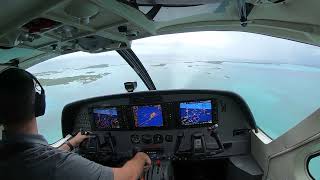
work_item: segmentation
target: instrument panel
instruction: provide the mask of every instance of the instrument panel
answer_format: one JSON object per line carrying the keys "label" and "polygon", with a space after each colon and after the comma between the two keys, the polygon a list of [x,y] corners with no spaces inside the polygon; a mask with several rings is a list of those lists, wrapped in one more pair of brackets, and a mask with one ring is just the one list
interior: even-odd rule
{"label": "instrument panel", "polygon": [[[169,91],[152,91],[120,94],[86,99],[72,103],[64,107],[62,115],[62,128],[64,136],[77,133],[80,129],[91,132],[90,136],[85,142],[81,144],[77,152],[81,155],[95,162],[112,167],[120,167],[140,151],[147,153],[152,161],[152,166],[145,174],[145,179],[187,179],[198,174],[209,179],[222,179],[229,176],[228,172],[235,174],[242,172],[238,179],[261,179],[263,173],[256,162],[252,159],[250,149],[251,143],[250,136],[251,132],[257,130],[254,119],[245,101],[238,95],[230,92],[206,90],[171,90]],[[208,170],[207,166],[214,167],[215,171]],[[251,168],[243,169],[242,166]]]}
{"label": "instrument panel", "polygon": [[137,151],[143,151],[149,154],[152,159],[159,160],[177,160],[208,159],[213,158],[249,154],[250,152],[250,132],[256,129],[255,123],[249,108],[241,97],[233,93],[221,91],[201,90],[174,90],[170,91],[152,91],[121,94],[87,99],[75,102],[68,105],[63,109],[62,123],[63,135],[72,134],[81,129],[94,133],[87,143],[80,148],[80,153],[93,160],[101,163],[114,161],[118,162],[122,159],[129,159]]}
{"label": "instrument panel", "polygon": [[[249,108],[244,100],[238,95],[230,92],[206,90],[172,90],[170,91],[152,91],[121,94],[92,98],[79,101],[66,105],[63,110],[62,117],[62,130],[64,136],[71,133],[76,129],[81,128],[92,131],[98,131],[137,130],[160,129],[173,129],[188,128],[207,127],[216,124],[224,125],[223,121],[234,119],[233,122],[236,127],[239,120],[243,127],[255,130],[257,129],[255,121]],[[240,118],[236,117],[238,113],[242,114]],[[153,121],[148,121],[150,117]]]}

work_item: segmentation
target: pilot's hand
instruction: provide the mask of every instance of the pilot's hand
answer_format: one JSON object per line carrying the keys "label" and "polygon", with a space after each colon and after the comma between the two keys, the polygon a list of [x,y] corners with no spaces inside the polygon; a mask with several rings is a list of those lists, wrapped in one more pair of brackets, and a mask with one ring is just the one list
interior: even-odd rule
{"label": "pilot's hand", "polygon": [[135,154],[135,155],[132,159],[126,162],[123,167],[119,168],[112,168],[115,180],[125,180],[132,179],[134,180],[139,179],[143,179],[144,175],[144,171],[149,169],[151,166],[151,160],[148,155],[142,152],[139,152]]}
{"label": "pilot's hand", "polygon": [[68,141],[75,147],[79,146],[81,142],[82,142],[89,137],[88,135],[84,135],[80,132],[78,132],[76,136],[75,136],[71,139]]}
{"label": "pilot's hand", "polygon": [[150,168],[152,163],[150,158],[147,154],[142,152],[138,152],[135,156],[135,157],[140,158],[142,158],[143,159],[145,163],[144,167],[144,171],[146,171]]}

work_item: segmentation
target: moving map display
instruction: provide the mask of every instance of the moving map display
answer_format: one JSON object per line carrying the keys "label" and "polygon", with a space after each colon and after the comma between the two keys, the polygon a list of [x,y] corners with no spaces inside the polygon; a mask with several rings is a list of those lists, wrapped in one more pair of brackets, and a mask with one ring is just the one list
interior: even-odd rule
{"label": "moving map display", "polygon": [[117,108],[113,107],[111,108],[97,108],[93,109],[93,117],[94,123],[97,129],[107,129],[116,128],[120,128],[120,124],[119,122]]}
{"label": "moving map display", "polygon": [[212,104],[211,100],[207,100],[205,101],[200,101],[186,102],[180,103],[180,119],[181,125],[185,125],[186,126],[191,125],[195,125],[212,123],[213,121],[212,108]]}
{"label": "moving map display", "polygon": [[161,105],[149,105],[145,106],[133,106],[133,111],[134,117],[135,127],[159,127],[163,126],[163,121],[162,110]]}

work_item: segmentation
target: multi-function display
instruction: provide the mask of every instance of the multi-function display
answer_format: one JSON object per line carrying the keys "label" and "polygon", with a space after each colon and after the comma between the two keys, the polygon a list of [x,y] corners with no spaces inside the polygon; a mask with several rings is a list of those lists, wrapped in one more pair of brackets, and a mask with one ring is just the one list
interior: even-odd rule
{"label": "multi-function display", "polygon": [[134,106],[132,107],[134,119],[134,126],[138,128],[143,127],[162,127],[163,125],[163,120],[162,109],[161,105],[147,105],[143,106]]}
{"label": "multi-function display", "polygon": [[207,124],[208,124],[212,123],[214,119],[213,120],[212,101],[210,100],[207,100],[203,101],[199,101],[185,102],[181,102],[179,106],[180,116],[179,115],[180,124],[184,126]]}

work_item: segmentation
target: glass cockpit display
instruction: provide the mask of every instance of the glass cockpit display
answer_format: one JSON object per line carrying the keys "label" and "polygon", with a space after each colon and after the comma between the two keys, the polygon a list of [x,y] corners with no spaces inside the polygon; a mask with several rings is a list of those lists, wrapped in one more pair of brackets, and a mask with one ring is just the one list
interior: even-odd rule
{"label": "glass cockpit display", "polygon": [[163,125],[163,118],[161,105],[147,105],[143,106],[132,106],[134,119],[134,124],[136,128],[145,127],[162,127]]}
{"label": "glass cockpit display", "polygon": [[210,100],[207,100],[203,101],[199,101],[185,102],[181,102],[179,106],[180,116],[180,124],[184,126],[188,126],[205,124],[209,124],[213,123],[214,119],[212,107],[212,101]]}
{"label": "glass cockpit display", "polygon": [[99,129],[107,129],[120,128],[119,118],[118,116],[118,112],[116,107],[112,107],[108,108],[94,108],[93,111],[93,120],[96,128]]}

